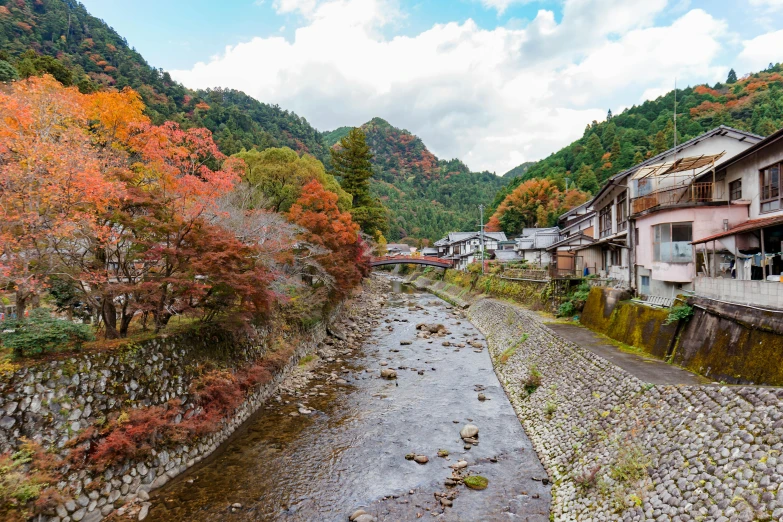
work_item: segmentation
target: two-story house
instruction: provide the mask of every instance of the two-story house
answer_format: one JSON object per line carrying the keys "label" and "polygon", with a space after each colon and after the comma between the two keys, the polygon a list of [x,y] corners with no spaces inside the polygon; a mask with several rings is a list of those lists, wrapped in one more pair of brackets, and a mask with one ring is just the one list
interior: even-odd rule
{"label": "two-story house", "polygon": [[529,264],[541,267],[549,266],[551,262],[551,257],[547,249],[551,245],[560,240],[561,235],[558,227],[551,227],[547,228],[524,228],[522,234],[516,240],[516,245],[515,249],[519,257],[528,261]]}
{"label": "two-story house", "polygon": [[732,225],[747,219],[747,204],[727,204],[722,184],[717,183],[717,172],[727,160],[761,141],[761,137],[741,130],[720,126],[690,140],[644,164],[628,176],[628,192],[630,203],[630,217],[632,221],[632,285],[639,294],[671,298],[683,290],[692,290],[698,262],[691,245],[693,239],[718,232],[728,223]]}
{"label": "two-story house", "polygon": [[644,161],[612,177],[593,198],[591,205],[595,213],[593,224],[595,242],[590,248],[600,248],[600,263],[599,274],[619,284],[634,288],[640,294],[670,297],[680,290],[689,288],[695,275],[695,263],[684,245],[692,241],[694,222],[699,230],[708,229],[714,221],[712,214],[702,209],[717,200],[714,183],[698,184],[696,178],[707,171],[712,172],[724,161],[761,140],[760,136],[724,126],[720,126]]}
{"label": "two-story house", "polygon": [[[464,269],[473,262],[481,259],[481,248],[482,238],[480,232],[456,232],[449,234],[434,244],[438,251],[438,256],[453,260],[455,269]],[[489,259],[491,253],[498,249],[500,243],[507,241],[505,233],[501,232],[484,232],[483,236],[484,248],[487,253],[486,259]]]}
{"label": "two-story house", "polygon": [[715,183],[718,207],[712,232],[694,231],[693,247],[697,273],[694,283],[694,290],[697,295],[738,303],[778,309],[783,309],[783,245],[783,194],[781,190],[783,163],[783,128],[775,133],[727,159],[712,173],[705,173],[697,179],[697,183]]}

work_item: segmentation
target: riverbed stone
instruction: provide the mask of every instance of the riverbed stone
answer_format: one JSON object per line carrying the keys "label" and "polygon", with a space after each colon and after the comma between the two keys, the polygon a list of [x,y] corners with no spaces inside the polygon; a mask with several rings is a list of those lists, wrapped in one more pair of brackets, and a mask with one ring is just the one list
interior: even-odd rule
{"label": "riverbed stone", "polygon": [[472,424],[468,424],[463,427],[460,431],[460,437],[464,439],[469,438],[476,438],[479,432],[479,428]]}

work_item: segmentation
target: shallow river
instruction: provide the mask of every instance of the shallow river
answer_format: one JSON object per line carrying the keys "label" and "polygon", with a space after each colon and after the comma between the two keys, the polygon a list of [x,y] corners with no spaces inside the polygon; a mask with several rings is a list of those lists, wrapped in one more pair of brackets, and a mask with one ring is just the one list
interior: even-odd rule
{"label": "shallow river", "polygon": [[[396,281],[382,317],[363,348],[348,358],[321,366],[310,386],[321,385],[321,395],[311,394],[306,403],[314,414],[292,416],[302,398],[283,395],[284,404],[272,401],[245,425],[215,456],[174,480],[153,495],[149,520],[158,521],[344,521],[357,508],[363,508],[380,522],[431,519],[454,521],[548,520],[549,488],[541,479],[547,477],[495,376],[483,336],[466,319],[456,316],[447,304],[429,294],[414,292]],[[488,489],[474,492],[459,484],[453,506],[444,511],[434,493],[451,491],[443,483],[451,474],[450,466],[461,458],[469,462],[469,472],[489,478]],[[416,323],[441,323],[450,331],[445,337],[417,338]],[[479,444],[466,450],[458,432],[468,422],[479,426]],[[399,373],[395,382],[379,378],[382,360]],[[404,458],[410,452],[429,456],[429,463],[422,465]],[[338,372],[348,385],[326,384],[329,372]],[[478,340],[484,349],[454,348],[453,344]],[[439,448],[450,451],[447,459],[436,456]],[[479,390],[489,399],[478,401]],[[414,341],[409,345],[400,345],[401,340]],[[415,302],[421,309],[409,310]],[[231,509],[235,502],[243,507]]]}

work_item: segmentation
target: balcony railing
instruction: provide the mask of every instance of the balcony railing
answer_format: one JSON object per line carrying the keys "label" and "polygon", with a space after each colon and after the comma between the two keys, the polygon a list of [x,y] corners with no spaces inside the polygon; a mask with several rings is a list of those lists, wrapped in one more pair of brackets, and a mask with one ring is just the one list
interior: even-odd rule
{"label": "balcony railing", "polygon": [[632,198],[631,203],[631,211],[633,215],[655,208],[673,206],[690,203],[701,203],[721,200],[715,192],[715,185],[711,182],[699,182],[673,188],[659,190],[643,196]]}

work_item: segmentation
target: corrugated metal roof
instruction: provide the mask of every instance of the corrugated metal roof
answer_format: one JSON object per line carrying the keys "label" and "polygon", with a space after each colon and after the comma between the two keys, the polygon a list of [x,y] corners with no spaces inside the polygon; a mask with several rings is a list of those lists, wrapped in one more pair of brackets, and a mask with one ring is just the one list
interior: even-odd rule
{"label": "corrugated metal roof", "polygon": [[726,231],[711,235],[692,242],[692,244],[699,244],[740,233],[744,233],[775,225],[783,224],[783,215],[773,217],[751,220],[745,222]]}

